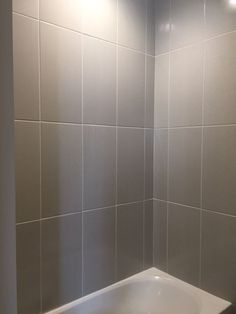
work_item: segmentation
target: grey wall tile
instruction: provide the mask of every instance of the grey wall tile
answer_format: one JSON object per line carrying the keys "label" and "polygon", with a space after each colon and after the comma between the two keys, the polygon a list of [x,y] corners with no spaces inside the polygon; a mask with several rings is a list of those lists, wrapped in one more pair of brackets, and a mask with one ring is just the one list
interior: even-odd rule
{"label": "grey wall tile", "polygon": [[193,208],[181,206],[179,205],[169,204],[168,213],[168,271],[173,275],[183,280],[196,286],[200,285],[199,284],[200,258],[200,210]]}
{"label": "grey wall tile", "polygon": [[155,0],[155,14],[156,18],[155,29],[155,47],[156,55],[167,52],[169,51],[170,37],[170,31],[171,27],[170,18],[170,0]]}
{"label": "grey wall tile", "polygon": [[143,202],[133,204],[120,206],[117,209],[117,274],[119,280],[130,276],[141,271],[143,262]]}
{"label": "grey wall tile", "polygon": [[151,55],[154,56],[155,56],[155,0],[146,0],[146,8],[147,12],[146,19],[147,26],[146,24],[147,29],[146,34],[146,53]]}
{"label": "grey wall tile", "polygon": [[162,199],[163,200],[167,200],[167,177],[168,155],[168,131],[167,129],[161,130],[162,129],[158,130],[155,130],[154,137],[154,161],[153,188],[153,192],[154,198]]}
{"label": "grey wall tile", "polygon": [[153,266],[153,200],[149,200],[144,202],[144,268],[149,268]]}
{"label": "grey wall tile", "polygon": [[117,178],[117,182],[118,202],[119,204],[143,200],[144,194],[144,130],[138,129],[122,128],[118,128],[118,141],[117,164],[118,169]]}
{"label": "grey wall tile", "polygon": [[53,26],[43,23],[40,24],[41,32],[41,93],[42,115],[42,119],[48,121],[75,122],[81,122],[82,120],[81,108],[82,98],[82,64],[81,41],[81,36],[74,32]]}
{"label": "grey wall tile", "polygon": [[153,129],[146,129],[145,132],[145,199],[152,199],[153,197],[153,156],[154,150],[153,152],[154,140],[154,133]]}
{"label": "grey wall tile", "polygon": [[51,216],[68,213],[81,211],[82,207],[82,127],[73,125],[45,124],[42,125],[42,213],[43,217]]}
{"label": "grey wall tile", "polygon": [[74,300],[80,297],[82,293],[82,216],[81,214],[59,217],[42,221],[42,301],[43,311],[47,311]]}
{"label": "grey wall tile", "polygon": [[154,82],[155,76],[155,58],[150,56],[146,56],[146,95],[145,122],[145,127],[149,128],[153,128],[154,124],[154,92],[155,80]]}
{"label": "grey wall tile", "polygon": [[93,36],[101,38],[112,42],[116,42],[117,38],[117,0],[113,0],[93,1],[82,1],[82,28],[83,32]]}
{"label": "grey wall tile", "polygon": [[235,187],[236,165],[235,161],[236,157],[235,139],[236,137],[236,127],[232,126],[233,127],[219,127],[205,128],[204,131],[203,154],[203,208],[219,211],[231,214],[236,215],[236,202]]}
{"label": "grey wall tile", "polygon": [[116,125],[116,46],[90,37],[84,37],[83,68],[83,98],[84,106],[83,110],[84,118],[84,123]]}
{"label": "grey wall tile", "polygon": [[155,96],[154,119],[154,123],[155,127],[168,127],[168,114],[169,92],[169,55],[167,54],[156,57],[155,68]]}
{"label": "grey wall tile", "polygon": [[125,126],[133,126],[144,127],[145,100],[145,57],[143,54],[139,53],[123,48],[119,47],[118,50],[118,125]]}
{"label": "grey wall tile", "polygon": [[39,120],[39,47],[38,43],[39,39],[39,23],[32,19],[14,14],[13,17],[13,31],[14,77],[14,92],[15,114],[15,119]]}
{"label": "grey wall tile", "polygon": [[39,16],[39,0],[13,0],[12,4],[13,6],[13,11],[18,13],[26,15],[31,17],[38,18]]}
{"label": "grey wall tile", "polygon": [[118,11],[118,43],[125,46],[138,50],[145,51],[145,47],[146,17],[146,1],[140,0],[119,0]]}
{"label": "grey wall tile", "polygon": [[40,134],[39,123],[27,122],[15,122],[15,168],[16,186],[16,222],[22,222],[39,219],[40,215]]}
{"label": "grey wall tile", "polygon": [[84,225],[83,229],[84,234],[83,238],[84,244],[83,249],[84,247],[84,294],[87,294],[103,288],[115,282],[115,216],[116,210],[114,207],[105,209],[88,212],[84,213]]}
{"label": "grey wall tile", "polygon": [[169,131],[169,179],[169,200],[173,202],[191,206],[196,207],[200,207],[200,195],[201,167],[201,128],[188,128],[184,129],[177,129]]}
{"label": "grey wall tile", "polygon": [[225,1],[220,0],[214,1],[216,0],[206,0],[206,33],[207,37],[210,37],[223,33],[236,30],[236,6],[234,2],[229,0]]}
{"label": "grey wall tile", "polygon": [[16,247],[17,255],[17,292],[18,314],[41,314],[40,307],[40,225],[38,221],[33,223],[29,223],[16,226],[16,237],[17,243]]}
{"label": "grey wall tile", "polygon": [[236,57],[234,52],[236,48],[236,33],[232,33],[209,41],[206,44],[206,68],[205,91],[205,103],[204,112],[205,124],[228,124],[236,122],[236,109],[235,105],[236,91],[235,85],[236,65]]}
{"label": "grey wall tile", "polygon": [[236,261],[236,240],[235,242],[236,234],[236,218],[209,212],[203,212],[202,229],[202,288],[216,295],[226,299],[234,303],[236,302],[236,283],[235,279],[236,275],[236,271],[235,267]]}
{"label": "grey wall tile", "polygon": [[115,204],[116,194],[116,129],[112,127],[101,127],[85,126],[84,129],[84,195],[83,201],[84,201],[83,209],[91,209],[111,206]]}
{"label": "grey wall tile", "polygon": [[170,65],[170,101],[169,118],[170,126],[183,126],[202,125],[202,113],[203,91],[203,44],[199,44],[176,51],[171,54]]}
{"label": "grey wall tile", "polygon": [[173,0],[171,6],[171,20],[172,24],[171,39],[171,49],[173,49],[181,47],[195,43],[203,39],[204,31],[204,0]]}
{"label": "grey wall tile", "polygon": [[63,27],[71,29],[78,31],[82,31],[82,5],[83,1],[81,0],[40,0],[40,19],[47,22],[62,26]]}
{"label": "grey wall tile", "polygon": [[153,203],[153,252],[154,266],[164,271],[167,271],[167,203],[163,201],[154,200]]}

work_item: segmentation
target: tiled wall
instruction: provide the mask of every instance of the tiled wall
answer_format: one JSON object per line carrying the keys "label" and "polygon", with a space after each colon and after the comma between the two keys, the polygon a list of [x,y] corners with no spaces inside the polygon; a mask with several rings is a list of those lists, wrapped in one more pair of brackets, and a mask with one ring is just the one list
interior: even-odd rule
{"label": "tiled wall", "polygon": [[156,68],[155,101],[154,206],[154,263],[160,268],[188,282],[236,303],[236,195],[235,191],[236,167],[236,14],[236,8],[233,1],[225,0],[176,0],[168,1],[156,0]]}
{"label": "tiled wall", "polygon": [[152,0],[82,0],[13,0],[14,36],[15,112],[16,140],[17,261],[18,285],[18,314],[38,314],[59,306],[103,287],[152,265],[152,210],[154,71],[154,13]]}

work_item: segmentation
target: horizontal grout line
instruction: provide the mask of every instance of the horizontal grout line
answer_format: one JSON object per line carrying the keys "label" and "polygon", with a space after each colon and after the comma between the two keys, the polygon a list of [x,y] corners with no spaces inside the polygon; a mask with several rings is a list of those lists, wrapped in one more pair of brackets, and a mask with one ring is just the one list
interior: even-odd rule
{"label": "horizontal grout line", "polygon": [[155,55],[150,54],[145,51],[146,50],[143,51],[138,49],[132,48],[128,46],[121,44],[117,42],[110,41],[103,38],[92,35],[82,31],[75,30],[75,29],[59,25],[59,24],[54,23],[46,21],[42,19],[29,16],[22,13],[20,13],[13,11],[12,13],[16,15],[31,19],[36,21],[40,23],[38,24],[42,23],[59,28],[65,30],[66,30],[85,36],[96,39],[115,46],[118,47],[126,49],[143,55],[146,56],[155,58]]}
{"label": "horizontal grout line", "polygon": [[63,122],[50,121],[36,120],[17,119],[13,120],[16,122],[32,123],[36,123],[41,124],[39,123],[46,124],[62,125],[75,126],[82,126],[99,127],[118,128],[138,129],[145,130],[153,130],[153,128],[151,127],[147,127],[129,126],[123,126],[109,125],[97,124],[81,123]]}
{"label": "horizontal grout line", "polygon": [[67,216],[80,215],[85,214],[91,212],[100,211],[102,210],[114,208],[123,206],[135,204],[142,203],[153,200],[151,199],[144,199],[146,200],[142,200],[133,202],[119,204],[115,204],[110,206],[105,207],[101,207],[92,209],[85,209],[82,211],[75,212],[64,214],[51,216],[49,217],[44,217],[40,219],[40,218],[38,219],[21,222],[16,223],[16,226],[21,225],[38,222],[43,221],[45,221],[53,219],[67,217]]}
{"label": "horizontal grout line", "polygon": [[160,199],[156,198],[153,198],[153,200],[163,202],[170,204],[176,205],[189,208],[194,209],[205,212],[209,213],[216,214],[223,216],[229,217],[231,218],[235,218],[236,220],[236,215],[234,215],[226,213],[221,212],[218,210],[215,211],[211,209],[202,208],[198,207],[191,206],[183,204],[170,201]]}
{"label": "horizontal grout line", "polygon": [[236,123],[234,124],[218,124],[206,125],[202,125],[184,126],[168,127],[154,127],[154,130],[168,130],[185,129],[190,129],[199,128],[197,129],[205,128],[209,128],[226,127],[236,127]]}
{"label": "horizontal grout line", "polygon": [[231,30],[233,31],[225,32],[221,33],[211,37],[205,38],[188,45],[186,45],[182,47],[171,49],[168,51],[155,55],[155,58],[163,56],[170,54],[172,54],[185,49],[192,48],[197,45],[202,44],[208,43],[209,42],[220,38],[226,36],[236,33],[236,30]]}

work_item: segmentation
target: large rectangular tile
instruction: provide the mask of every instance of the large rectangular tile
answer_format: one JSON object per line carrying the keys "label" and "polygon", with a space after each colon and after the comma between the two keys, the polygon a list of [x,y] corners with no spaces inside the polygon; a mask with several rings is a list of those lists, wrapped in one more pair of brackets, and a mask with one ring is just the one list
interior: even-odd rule
{"label": "large rectangular tile", "polygon": [[91,209],[111,206],[115,204],[116,194],[116,128],[110,127],[105,127],[85,126],[84,129],[84,192],[83,202],[84,200],[83,209]]}
{"label": "large rectangular tile", "polygon": [[171,54],[170,63],[170,97],[169,120],[170,126],[183,126],[202,125],[202,114],[203,92],[203,44],[199,44],[176,51]]}
{"label": "large rectangular tile", "polygon": [[168,271],[173,275],[187,282],[196,286],[200,285],[199,284],[200,260],[200,210],[193,208],[183,206],[179,205],[169,204],[168,213]]}
{"label": "large rectangular tile", "polygon": [[153,266],[153,200],[149,200],[144,202],[144,268],[149,268]]}
{"label": "large rectangular tile", "polygon": [[154,123],[155,127],[168,127],[168,117],[169,95],[169,55],[165,54],[167,55],[163,55],[156,57],[155,64],[155,95],[154,116]]}
{"label": "large rectangular tile", "polygon": [[47,22],[55,24],[60,26],[78,31],[82,31],[82,6],[83,0],[49,0],[51,1],[45,0],[40,0],[40,19]]}
{"label": "large rectangular tile", "polygon": [[232,302],[236,304],[236,283],[235,279],[236,275],[236,267],[235,269],[236,261],[236,218],[219,214],[207,212],[203,212],[202,229],[202,288],[207,291]]}
{"label": "large rectangular tile", "polygon": [[155,0],[146,0],[146,11],[147,9],[146,18],[146,53],[150,55],[155,56]]}
{"label": "large rectangular tile", "polygon": [[39,22],[30,18],[14,14],[13,17],[13,54],[14,76],[14,93],[15,115],[15,119],[39,120]]}
{"label": "large rectangular tile", "polygon": [[154,124],[154,96],[155,76],[155,58],[150,56],[146,56],[146,99],[145,104],[146,102],[145,115],[145,127],[149,128],[153,128]]}
{"label": "large rectangular tile", "polygon": [[203,154],[203,208],[236,215],[236,199],[235,188],[236,166],[235,159],[236,161],[236,149],[235,145],[236,131],[236,126],[230,127],[213,127],[204,129]]}
{"label": "large rectangular tile", "polygon": [[143,200],[144,196],[144,130],[138,129],[122,128],[118,128],[118,141],[117,164],[118,171],[117,176],[117,193],[118,191],[117,199],[119,204]]}
{"label": "large rectangular tile", "polygon": [[118,11],[118,43],[127,47],[143,51],[145,51],[145,43],[146,21],[146,1],[140,0],[119,0]]}
{"label": "large rectangular tile", "polygon": [[16,237],[17,273],[17,306],[19,314],[41,314],[40,303],[40,225],[38,221],[33,223],[21,224],[16,227]]}
{"label": "large rectangular tile", "polygon": [[158,55],[169,51],[170,45],[170,32],[171,28],[170,15],[170,0],[155,0],[155,49],[156,55]]}
{"label": "large rectangular tile", "polygon": [[220,34],[236,30],[236,5],[234,0],[228,0],[224,1],[220,0],[207,0],[205,1],[206,11],[206,33],[207,37],[211,37]]}
{"label": "large rectangular tile", "polygon": [[13,11],[18,13],[26,15],[31,17],[38,18],[39,16],[39,0],[13,0],[12,4],[13,8]]}
{"label": "large rectangular tile", "polygon": [[40,215],[40,132],[39,123],[35,122],[15,122],[15,161],[16,193],[16,222],[22,222],[39,219]]}
{"label": "large rectangular tile", "polygon": [[117,38],[117,0],[103,0],[97,1],[91,0],[82,1],[82,28],[83,32],[92,36],[101,38],[108,41],[116,42]]}
{"label": "large rectangular tile", "polygon": [[154,266],[164,271],[167,271],[167,203],[163,201],[154,200],[153,203],[153,258]]}
{"label": "large rectangular tile", "polygon": [[166,129],[160,130],[162,129],[158,130],[155,130],[154,137],[154,164],[153,185],[153,194],[154,198],[160,199],[163,200],[167,200],[167,177],[168,155],[168,130]]}
{"label": "large rectangular tile", "polygon": [[40,23],[41,43],[41,92],[42,120],[50,121],[69,122],[82,122],[82,55],[81,36],[74,32],[53,26],[45,23]]}
{"label": "large rectangular tile", "polygon": [[82,210],[82,126],[69,125],[47,124],[42,124],[42,213],[43,217],[47,217],[57,215],[77,212]]}
{"label": "large rectangular tile", "polygon": [[146,129],[145,132],[145,199],[152,199],[153,197],[153,155],[154,137],[154,133],[153,129]]}
{"label": "large rectangular tile", "polygon": [[131,126],[144,127],[145,102],[145,57],[143,54],[132,51],[125,48],[118,47],[118,52],[118,125],[123,126]]}
{"label": "large rectangular tile", "polygon": [[101,124],[116,125],[116,49],[115,45],[89,37],[84,37],[83,68],[83,115],[84,123],[97,124]]}
{"label": "large rectangular tile", "polygon": [[230,124],[236,122],[236,108],[235,104],[236,92],[235,84],[236,68],[236,57],[234,52],[236,48],[236,33],[232,33],[206,42],[206,65],[205,92],[204,121],[205,125],[214,124]]}
{"label": "large rectangular tile", "polygon": [[43,312],[53,309],[77,299],[82,296],[82,215],[80,214],[50,219],[42,221],[42,300]]}
{"label": "large rectangular tile", "polygon": [[174,0],[171,4],[171,20],[172,24],[171,37],[171,49],[179,48],[188,45],[193,44],[203,39],[204,33],[204,0]]}
{"label": "large rectangular tile", "polygon": [[84,224],[83,229],[84,234],[83,238],[84,243],[83,247],[84,251],[84,276],[83,278],[84,282],[83,286],[85,295],[103,288],[115,282],[115,217],[116,209],[113,207],[105,209],[87,212],[84,215]]}
{"label": "large rectangular tile", "polygon": [[173,129],[169,131],[169,200],[176,203],[187,205],[195,207],[200,207],[201,191],[200,192],[201,181],[201,128],[185,128],[183,129]]}
{"label": "large rectangular tile", "polygon": [[141,271],[143,263],[143,202],[133,204],[120,206],[117,209],[117,273],[118,279],[122,279],[130,276]]}

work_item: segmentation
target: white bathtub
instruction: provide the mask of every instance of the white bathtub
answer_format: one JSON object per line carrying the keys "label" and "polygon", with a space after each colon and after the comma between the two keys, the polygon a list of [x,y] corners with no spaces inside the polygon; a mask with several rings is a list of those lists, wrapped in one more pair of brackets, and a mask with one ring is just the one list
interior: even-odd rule
{"label": "white bathtub", "polygon": [[150,269],[113,285],[62,307],[47,313],[48,314],[136,314],[219,314],[230,308],[230,303],[205,292],[173,277],[154,268]]}

